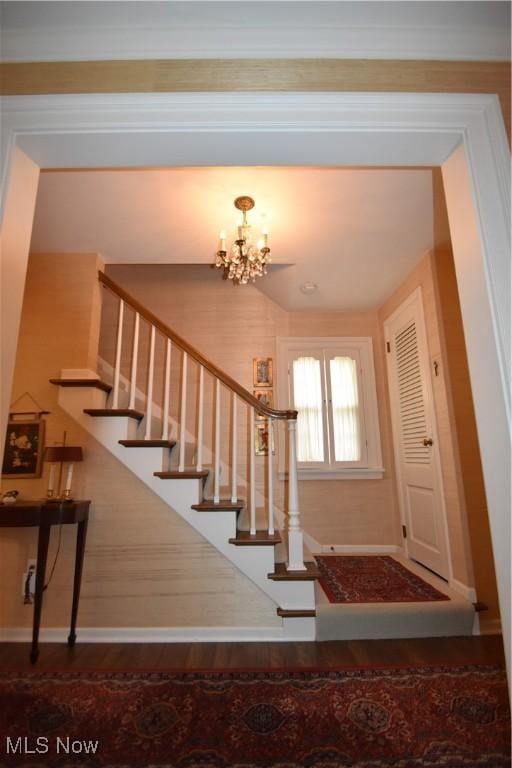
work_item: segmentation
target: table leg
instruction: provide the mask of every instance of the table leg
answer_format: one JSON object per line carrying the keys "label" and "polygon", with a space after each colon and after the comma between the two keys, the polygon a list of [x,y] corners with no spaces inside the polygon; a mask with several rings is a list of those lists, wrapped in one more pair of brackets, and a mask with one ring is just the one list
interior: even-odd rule
{"label": "table leg", "polygon": [[50,530],[51,526],[47,525],[40,525],[39,529],[35,593],[34,602],[32,645],[30,656],[31,663],[35,663],[39,654],[38,643],[43,597],[46,568]]}
{"label": "table leg", "polygon": [[88,521],[84,520],[78,524],[77,533],[74,580],[72,609],[70,631],[68,638],[68,644],[71,648],[75,644],[76,638],[76,624],[80,592],[86,537]]}

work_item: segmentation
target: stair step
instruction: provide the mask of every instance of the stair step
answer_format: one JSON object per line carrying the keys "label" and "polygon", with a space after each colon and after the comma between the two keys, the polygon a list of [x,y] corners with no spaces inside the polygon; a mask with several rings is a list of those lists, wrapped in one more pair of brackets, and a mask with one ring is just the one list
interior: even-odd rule
{"label": "stair step", "polygon": [[268,578],[277,581],[298,581],[315,580],[319,578],[320,574],[315,562],[305,562],[306,570],[302,571],[288,570],[285,563],[276,563],[274,572],[268,574]]}
{"label": "stair step", "polygon": [[131,409],[84,409],[84,413],[85,413],[93,417],[127,417],[135,419],[139,421],[143,419],[144,413]]}
{"label": "stair step", "polygon": [[278,607],[276,612],[278,616],[285,618],[297,618],[316,617],[316,609],[285,609]]}
{"label": "stair step", "polygon": [[129,448],[133,448],[156,447],[168,448],[172,449],[176,445],[176,441],[169,440],[153,439],[155,440],[147,439],[141,439],[139,440],[119,440],[118,442],[125,447]]}
{"label": "stair step", "polygon": [[191,506],[193,510],[200,511],[214,511],[218,510],[227,511],[240,511],[245,506],[245,502],[242,499],[236,502],[232,502],[228,499],[221,499],[218,503],[211,500],[205,500],[197,504]]}
{"label": "stair step", "polygon": [[107,393],[111,392],[112,386],[98,378],[91,379],[83,378],[52,378],[48,381],[55,385],[66,387],[91,387],[100,389]]}
{"label": "stair step", "polygon": [[153,475],[162,479],[204,479],[208,476],[209,472],[208,470],[204,470],[200,471],[189,469],[187,469],[181,472],[179,471],[168,471],[154,472]]}
{"label": "stair step", "polygon": [[241,531],[239,530],[236,537],[229,539],[229,543],[239,546],[266,545],[275,545],[281,543],[281,537],[275,532],[272,536],[265,530],[259,530],[252,536],[249,531]]}

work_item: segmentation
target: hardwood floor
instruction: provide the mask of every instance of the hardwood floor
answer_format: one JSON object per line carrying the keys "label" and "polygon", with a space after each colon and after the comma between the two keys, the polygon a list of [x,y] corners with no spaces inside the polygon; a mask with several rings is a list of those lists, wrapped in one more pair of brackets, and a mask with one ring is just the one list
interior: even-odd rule
{"label": "hardwood floor", "polygon": [[312,643],[270,643],[145,643],[135,644],[113,643],[78,643],[72,650],[63,643],[40,644],[40,658],[35,666],[29,664],[29,643],[0,643],[0,669],[106,669],[110,670],[163,669],[193,669],[313,667],[439,664],[505,663],[501,636],[483,636],[418,639],[339,641]]}

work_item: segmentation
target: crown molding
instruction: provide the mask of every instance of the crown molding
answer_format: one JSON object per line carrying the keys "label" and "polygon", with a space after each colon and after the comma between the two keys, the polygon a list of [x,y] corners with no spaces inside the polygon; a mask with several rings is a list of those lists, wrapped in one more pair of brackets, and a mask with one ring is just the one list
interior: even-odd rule
{"label": "crown molding", "polygon": [[[265,2],[264,6],[257,2],[125,3],[47,3],[42,10],[39,3],[6,3],[2,18],[1,61],[12,62],[178,58],[219,59],[258,58],[327,58],[464,60],[469,61],[501,61],[510,59],[510,19],[507,13],[507,3],[437,3]],[[30,5],[30,13],[25,13],[17,5]]]}

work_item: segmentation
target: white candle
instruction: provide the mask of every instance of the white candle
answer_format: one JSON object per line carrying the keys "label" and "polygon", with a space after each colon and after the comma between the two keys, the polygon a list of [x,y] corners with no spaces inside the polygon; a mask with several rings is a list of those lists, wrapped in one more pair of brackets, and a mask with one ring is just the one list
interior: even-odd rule
{"label": "white candle", "polygon": [[267,247],[268,245],[268,229],[266,226],[262,231],[264,243],[264,247]]}
{"label": "white candle", "polygon": [[220,243],[220,247],[219,250],[224,251],[226,250],[226,233],[223,229],[219,234]]}
{"label": "white candle", "polygon": [[71,490],[71,484],[73,472],[73,463],[70,463],[68,467],[68,471],[67,476],[65,490],[67,491]]}
{"label": "white candle", "polygon": [[50,469],[48,483],[48,493],[53,492],[54,488],[55,478],[55,464],[51,463],[50,465]]}

